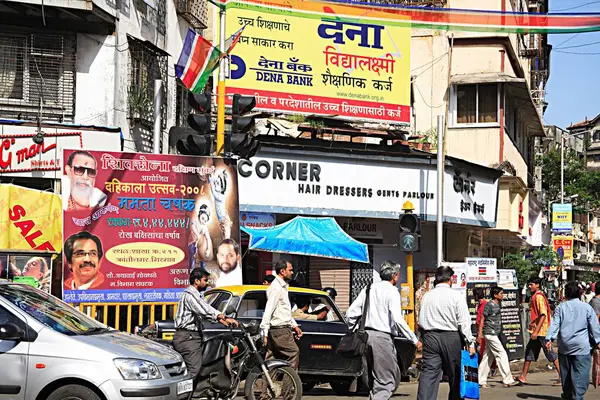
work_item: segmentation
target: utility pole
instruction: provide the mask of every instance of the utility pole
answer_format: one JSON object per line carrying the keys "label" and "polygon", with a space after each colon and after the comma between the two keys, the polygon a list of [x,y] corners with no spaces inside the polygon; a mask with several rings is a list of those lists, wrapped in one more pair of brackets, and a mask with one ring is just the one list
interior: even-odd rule
{"label": "utility pole", "polygon": [[[217,89],[217,118],[216,141],[216,156],[222,155],[224,149],[225,115],[225,79],[226,57],[223,57],[220,62],[219,67],[219,75]],[[219,23],[220,33],[219,48],[222,53],[225,53],[225,37],[226,17],[225,6],[221,4],[219,8],[220,25]]]}
{"label": "utility pole", "polygon": [[444,116],[440,115],[439,114],[437,122],[437,179],[437,215],[436,219],[437,229],[437,267],[442,266],[443,258],[443,197],[444,189],[443,191],[444,173],[444,148],[443,144],[444,130]]}
{"label": "utility pole", "polygon": [[162,96],[162,80],[156,79],[154,83],[154,119],[153,142],[153,154],[160,154],[160,147],[162,135],[161,134],[161,118]]}

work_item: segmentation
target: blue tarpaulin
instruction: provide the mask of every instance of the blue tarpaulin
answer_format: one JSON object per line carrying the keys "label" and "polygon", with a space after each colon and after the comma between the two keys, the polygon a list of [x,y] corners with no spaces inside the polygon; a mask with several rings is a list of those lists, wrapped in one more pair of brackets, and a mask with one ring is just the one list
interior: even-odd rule
{"label": "blue tarpaulin", "polygon": [[270,228],[254,229],[242,227],[241,229],[250,235],[249,249],[281,253],[297,254],[354,261],[365,263],[369,262],[367,245],[352,238],[345,232],[341,228],[334,219],[329,217],[325,218],[305,217],[298,216],[287,222]]}

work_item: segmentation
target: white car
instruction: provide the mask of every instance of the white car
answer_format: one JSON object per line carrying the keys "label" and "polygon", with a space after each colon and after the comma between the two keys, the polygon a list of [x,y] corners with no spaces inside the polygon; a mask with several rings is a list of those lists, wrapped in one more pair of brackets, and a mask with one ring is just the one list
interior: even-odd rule
{"label": "white car", "polygon": [[140,337],[114,330],[94,320],[53,296],[31,287],[0,280],[0,366],[0,399],[23,400],[62,400],[70,399],[91,400],[136,399],[147,398],[168,400],[187,398],[192,389],[192,381],[181,356],[170,348]]}

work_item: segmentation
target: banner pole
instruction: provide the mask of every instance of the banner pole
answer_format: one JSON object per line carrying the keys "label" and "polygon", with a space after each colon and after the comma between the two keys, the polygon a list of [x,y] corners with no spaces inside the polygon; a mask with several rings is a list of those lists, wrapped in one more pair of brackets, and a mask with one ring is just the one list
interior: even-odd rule
{"label": "banner pole", "polygon": [[[226,57],[224,57],[220,60],[219,67],[219,76],[217,90],[217,117],[216,140],[216,155],[219,156],[223,153],[224,147],[225,115],[225,77]],[[220,25],[219,23],[220,30],[219,47],[221,52],[225,54],[225,29],[226,19],[225,6],[220,4],[219,9]]]}

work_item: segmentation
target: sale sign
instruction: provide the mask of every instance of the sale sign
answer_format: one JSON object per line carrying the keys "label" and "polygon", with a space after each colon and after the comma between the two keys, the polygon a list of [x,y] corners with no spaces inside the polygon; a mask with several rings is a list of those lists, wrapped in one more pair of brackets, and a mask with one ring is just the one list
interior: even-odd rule
{"label": "sale sign", "polygon": [[0,208],[3,214],[0,220],[0,249],[51,252],[61,252],[61,226],[62,218],[60,197],[54,193],[25,188],[10,184],[0,184]]}
{"label": "sale sign", "polygon": [[191,268],[204,267],[212,274],[208,284],[215,286],[242,283],[242,270],[239,242],[239,214],[237,174],[235,161],[220,158],[73,150],[64,150],[63,198],[64,226],[64,300],[71,303],[90,302],[176,302],[188,284]]}

